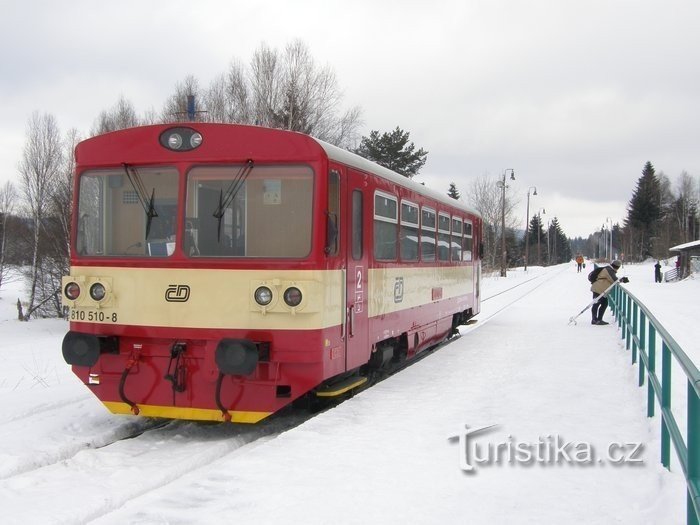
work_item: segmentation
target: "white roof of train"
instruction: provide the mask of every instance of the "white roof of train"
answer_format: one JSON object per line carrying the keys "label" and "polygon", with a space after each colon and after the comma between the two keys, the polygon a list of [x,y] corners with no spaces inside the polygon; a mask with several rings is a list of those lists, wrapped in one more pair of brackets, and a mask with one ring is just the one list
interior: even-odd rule
{"label": "white roof of train", "polygon": [[466,212],[481,217],[480,213],[473,208],[444,194],[431,189],[389,169],[379,165],[358,155],[338,147],[315,138],[312,138],[322,146],[329,158],[336,161],[358,169],[367,172],[376,174],[398,185],[427,196],[443,203],[449,206],[460,208]]}

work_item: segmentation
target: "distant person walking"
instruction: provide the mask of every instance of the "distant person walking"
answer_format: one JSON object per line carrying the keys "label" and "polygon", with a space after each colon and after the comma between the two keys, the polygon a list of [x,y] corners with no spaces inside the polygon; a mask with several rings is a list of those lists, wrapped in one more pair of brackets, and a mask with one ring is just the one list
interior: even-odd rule
{"label": "distant person walking", "polygon": [[576,260],[577,266],[577,271],[579,274],[582,270],[584,262],[584,259],[582,255],[580,254],[578,254],[575,260]]}
{"label": "distant person walking", "polygon": [[[620,260],[614,260],[610,265],[603,268],[597,273],[596,279],[592,282],[591,290],[593,293],[593,299],[600,297],[614,282],[618,280],[616,272],[621,266]],[[591,324],[596,325],[608,325],[608,322],[603,321],[603,315],[608,306],[608,296],[604,296],[591,307],[592,319]],[[629,282],[627,277],[621,277],[620,282],[626,283]]]}
{"label": "distant person walking", "polygon": [[657,283],[662,283],[661,265],[659,260],[656,261],[658,262],[654,265],[655,271],[655,282]]}

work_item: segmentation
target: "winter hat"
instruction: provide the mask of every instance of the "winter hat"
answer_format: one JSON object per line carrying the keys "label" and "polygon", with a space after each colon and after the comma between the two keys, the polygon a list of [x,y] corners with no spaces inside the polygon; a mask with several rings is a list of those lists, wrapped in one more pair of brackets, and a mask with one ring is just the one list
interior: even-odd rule
{"label": "winter hat", "polygon": [[615,269],[617,269],[621,267],[621,262],[618,260],[614,260],[613,262],[612,260],[611,266]]}

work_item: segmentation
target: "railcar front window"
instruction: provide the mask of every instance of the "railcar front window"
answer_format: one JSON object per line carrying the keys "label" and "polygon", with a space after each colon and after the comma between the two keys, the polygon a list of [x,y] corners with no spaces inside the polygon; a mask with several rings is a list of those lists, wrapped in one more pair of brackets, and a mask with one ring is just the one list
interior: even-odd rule
{"label": "railcar front window", "polygon": [[[245,173],[246,167],[241,165],[195,167],[188,173],[184,247],[185,253],[192,257],[281,257],[302,258],[310,253],[311,247],[313,192],[313,170],[307,166],[266,166],[257,164]],[[237,177],[242,171],[246,177]]]}
{"label": "railcar front window", "polygon": [[77,231],[75,248],[78,255],[93,256],[167,257],[174,252],[178,191],[178,172],[172,168],[142,168],[130,166],[125,169],[87,171],[80,176]]}

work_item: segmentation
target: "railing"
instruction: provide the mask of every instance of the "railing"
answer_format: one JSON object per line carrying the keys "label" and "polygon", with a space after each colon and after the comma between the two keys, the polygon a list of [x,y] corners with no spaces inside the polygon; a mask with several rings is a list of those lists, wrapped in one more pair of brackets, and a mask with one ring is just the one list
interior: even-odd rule
{"label": "railing", "polygon": [[673,281],[679,278],[679,272],[678,268],[674,268],[664,273],[664,281],[667,282]]}
{"label": "railing", "polygon": [[[610,303],[627,350],[631,350],[632,363],[636,363],[639,355],[639,386],[642,387],[647,377],[647,417],[653,417],[655,409],[654,396],[661,407],[661,461],[664,467],[670,470],[670,445],[673,444],[685,476],[687,489],[687,524],[692,525],[699,525],[700,519],[700,371],[671,336],[651,313],[638,299],[622,286],[617,284],[610,295]],[[684,440],[671,407],[671,379],[672,356],[676,361],[687,378],[687,444]],[[656,370],[656,360],[657,338],[661,341],[662,350],[661,361],[661,381]]]}

